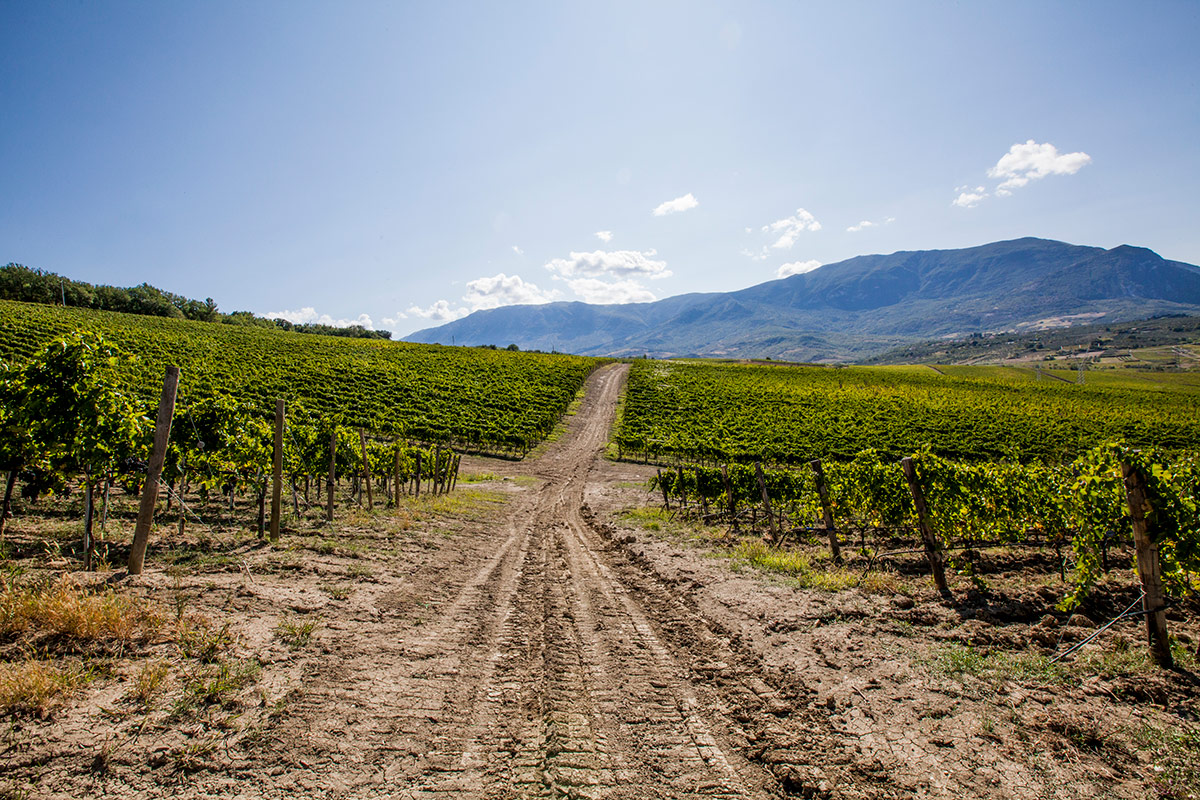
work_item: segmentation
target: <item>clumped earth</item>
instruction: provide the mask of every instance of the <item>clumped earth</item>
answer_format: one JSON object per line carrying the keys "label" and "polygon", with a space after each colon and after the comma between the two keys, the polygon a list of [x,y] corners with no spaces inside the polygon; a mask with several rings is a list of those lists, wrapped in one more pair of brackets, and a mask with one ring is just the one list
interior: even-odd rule
{"label": "clumped earth", "polygon": [[[144,576],[130,577],[117,569],[77,572],[78,513],[69,500],[32,507],[8,528],[0,599],[0,797],[244,797],[337,798],[507,797],[1184,798],[1200,794],[1194,607],[1174,607],[1169,614],[1179,668],[1164,672],[1149,665],[1138,620],[1122,620],[1065,660],[1050,658],[1091,634],[1136,599],[1127,553],[1085,606],[1070,614],[1055,609],[1065,590],[1053,552],[987,550],[975,562],[986,589],[956,577],[952,602],[938,597],[914,554],[868,563],[848,545],[846,566],[830,564],[818,537],[796,533],[780,547],[767,548],[755,533],[709,528],[661,506],[645,487],[653,468],[604,460],[603,453],[623,376],[620,366],[598,371],[562,436],[525,463],[464,458],[464,479],[449,496],[411,498],[367,512],[343,499],[335,524],[325,525],[317,508],[289,518],[281,541],[267,544],[194,498],[184,534],[163,514]],[[132,527],[133,498],[118,498],[106,534],[109,562],[121,564]]]}

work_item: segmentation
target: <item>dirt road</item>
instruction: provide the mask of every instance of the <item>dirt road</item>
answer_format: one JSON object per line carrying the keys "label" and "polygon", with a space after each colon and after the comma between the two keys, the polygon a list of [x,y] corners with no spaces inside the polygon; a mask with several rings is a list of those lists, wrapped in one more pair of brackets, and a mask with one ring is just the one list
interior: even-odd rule
{"label": "dirt road", "polygon": [[[418,627],[400,610],[376,620],[359,620],[333,659],[326,660],[288,726],[316,769],[319,787],[354,797],[656,797],[767,797],[791,788],[818,795],[824,787],[806,764],[822,761],[818,739],[785,699],[745,667],[729,644],[625,559],[585,518],[584,491],[608,436],[626,366],[612,366],[596,373],[565,434],[539,458],[523,465],[541,484],[511,504],[508,517],[484,545],[457,564],[432,562],[397,605],[430,609]],[[748,759],[767,755],[772,771]]]}

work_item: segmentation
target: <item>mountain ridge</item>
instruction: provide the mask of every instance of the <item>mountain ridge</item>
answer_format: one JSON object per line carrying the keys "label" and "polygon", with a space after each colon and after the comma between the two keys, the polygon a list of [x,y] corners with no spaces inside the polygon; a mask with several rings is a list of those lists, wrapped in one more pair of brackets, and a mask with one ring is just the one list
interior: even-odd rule
{"label": "mountain ridge", "polygon": [[525,349],[555,350],[590,355],[680,357],[767,357],[811,361],[860,360],[907,342],[958,334],[1034,329],[1060,321],[1118,322],[1166,313],[1200,313],[1200,266],[1166,260],[1148,248],[1124,245],[1108,249],[1028,237],[959,249],[912,251],[857,256],[803,273],[724,293],[690,293],[645,303],[594,305],[575,301],[482,310],[450,323],[409,334],[406,341],[471,345],[514,343]]}

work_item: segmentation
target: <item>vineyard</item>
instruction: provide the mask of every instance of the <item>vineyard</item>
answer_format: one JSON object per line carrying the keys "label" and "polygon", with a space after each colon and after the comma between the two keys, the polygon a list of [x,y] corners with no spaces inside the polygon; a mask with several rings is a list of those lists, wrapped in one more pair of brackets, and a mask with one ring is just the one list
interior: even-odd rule
{"label": "vineyard", "polygon": [[1192,382],[1144,382],[1150,390],[1134,390],[1110,377],[1104,385],[1076,384],[1048,377],[1038,382],[1033,370],[955,368],[955,374],[942,374],[928,367],[879,367],[759,366],[674,362],[637,362],[631,370],[627,397],[615,441],[622,457],[669,461],[805,463],[813,459],[849,460],[869,448],[898,458],[924,448],[946,458],[974,461],[996,459],[1061,463],[1107,441],[1172,449],[1194,449],[1200,442],[1200,392]]}
{"label": "vineyard", "polygon": [[[112,489],[138,495],[143,481],[162,479],[168,513],[174,506],[181,535],[190,519],[236,522],[238,497],[247,500],[260,538],[266,532],[267,494],[272,487],[271,534],[278,535],[284,481],[288,484],[292,517],[298,520],[315,505],[332,522],[336,496],[348,478],[349,502],[373,508],[377,489],[381,501],[399,508],[401,494],[445,493],[454,484],[462,450],[521,456],[549,433],[599,361],[577,357],[421,346],[290,334],[204,323],[3,303],[0,345],[5,361],[0,379],[0,468],[7,473],[0,516],[1,538],[18,494],[32,505],[43,495],[83,495],[81,555],[85,568],[93,567],[97,550],[93,520],[107,521]],[[151,423],[155,410],[164,411],[157,392],[169,364],[184,375],[172,385],[173,432],[165,439],[172,417]]]}
{"label": "vineyard", "polygon": [[[1128,378],[1090,387],[1052,378],[1043,383],[1019,370],[956,368],[953,374],[921,367],[848,368],[744,366],[640,362],[633,367],[616,442],[620,456],[676,462],[659,471],[651,486],[662,493],[664,505],[711,523],[764,528],[773,545],[791,535],[810,540],[827,536],[831,558],[840,563],[842,544],[853,546],[857,562],[871,570],[890,555],[924,551],[938,589],[949,595],[943,571],[947,564],[986,590],[977,568],[980,549],[1003,547],[1053,547],[1062,578],[1074,584],[1064,603],[1076,605],[1109,567],[1109,551],[1137,547],[1139,570],[1153,571],[1154,617],[1161,617],[1161,599],[1189,596],[1200,568],[1200,405],[1186,381],[1159,383],[1153,391],[1130,389]],[[1171,660],[1163,643],[1159,661]]]}
{"label": "vineyard", "polygon": [[600,360],[579,357],[446,347],[292,334],[280,331],[0,301],[0,361],[16,364],[30,359],[58,336],[84,330],[101,334],[105,340],[133,357],[115,364],[119,386],[142,408],[154,406],[166,364],[181,366],[180,405],[184,409],[215,396],[227,396],[251,413],[267,419],[279,397],[301,404],[308,412],[354,428],[458,448],[521,455],[548,434]]}
{"label": "vineyard", "polygon": [[[22,492],[7,531],[0,532],[0,645],[0,716],[11,717],[20,752],[0,772],[0,791],[27,783],[58,797],[113,793],[202,797],[230,791],[268,794],[293,775],[296,797],[321,796],[353,786],[376,792],[384,764],[390,785],[476,796],[524,796],[563,777],[630,796],[601,759],[607,746],[655,785],[639,796],[690,797],[699,780],[752,797],[823,796],[822,783],[839,785],[845,798],[892,798],[953,769],[954,796],[1049,797],[1051,785],[1088,776],[1074,797],[1097,796],[1113,784],[1194,785],[1194,746],[1186,742],[1163,754],[1126,731],[1095,733],[1073,709],[1111,716],[1137,709],[1140,736],[1166,736],[1194,706],[1194,601],[1200,459],[1185,450],[1100,443],[1060,460],[950,457],[925,446],[906,452],[869,449],[807,465],[799,451],[764,461],[759,450],[650,454],[658,465],[604,460],[628,366],[600,369],[552,442],[527,461],[473,458],[461,451],[470,438],[422,439],[404,427],[323,412],[319,397],[189,390],[190,367],[147,366],[138,339],[106,317],[108,328],[69,331],[12,360],[0,375],[0,467]],[[880,394],[920,380],[1046,388],[1021,373],[945,377],[925,368],[872,371]],[[1163,594],[1143,598],[1153,650],[1126,644],[1140,598],[1125,576],[1135,553],[1139,569],[1153,550]],[[430,372],[480,368],[472,360],[548,357],[433,347]],[[979,771],[1015,761],[1043,771],[1019,794],[988,794],[1001,776]],[[1145,779],[1098,772],[1119,746],[1165,770]],[[696,385],[690,398],[699,413],[722,396]],[[339,339],[337,352],[366,355],[379,345]],[[134,566],[142,530],[152,537],[145,573]],[[617,735],[600,742],[580,719],[599,719]],[[507,769],[517,757],[542,765],[531,779]],[[648,375],[671,376],[670,365],[636,365]],[[290,340],[267,332],[260,345],[280,349]],[[187,332],[223,340],[225,330],[188,327]],[[480,404],[460,400],[462,419],[474,419]],[[1187,400],[1174,385],[1146,395]],[[732,718],[754,737],[721,732]],[[479,397],[463,385],[452,396]]]}

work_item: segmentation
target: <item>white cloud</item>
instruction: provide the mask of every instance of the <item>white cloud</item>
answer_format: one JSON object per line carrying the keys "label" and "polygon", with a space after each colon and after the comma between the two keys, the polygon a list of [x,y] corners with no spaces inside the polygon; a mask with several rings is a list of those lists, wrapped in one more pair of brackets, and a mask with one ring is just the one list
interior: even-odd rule
{"label": "white cloud", "polygon": [[973,190],[965,186],[955,188],[960,194],[952,202],[953,205],[965,208],[971,208],[975,206],[980,202],[988,197],[989,195],[983,186],[975,187]]}
{"label": "white cloud", "polygon": [[581,278],[595,278],[607,275],[620,279],[637,277],[653,279],[659,279],[671,276],[672,272],[666,268],[666,262],[652,259],[656,254],[656,250],[640,251],[619,250],[615,251],[571,252],[568,259],[553,259],[545,265],[547,269],[566,279]]}
{"label": "white cloud", "polygon": [[763,261],[770,257],[770,247],[765,246],[758,252],[748,249],[744,249],[741,251],[743,255],[755,261]]}
{"label": "white cloud", "polygon": [[519,275],[507,276],[503,272],[491,277],[483,277],[470,281],[466,284],[467,290],[462,299],[472,311],[483,309],[489,309],[507,305],[549,303],[561,294],[556,290],[543,291],[534,284],[526,282]]}
{"label": "white cloud", "polygon": [[466,283],[466,292],[461,298],[464,305],[455,306],[446,300],[439,300],[427,308],[412,305],[404,312],[397,312],[396,319],[385,318],[383,323],[394,327],[398,319],[406,319],[410,315],[439,323],[452,321],[463,317],[475,311],[519,304],[539,304],[551,302],[562,295],[558,290],[542,290],[534,284],[525,281],[518,275],[508,276],[504,272],[494,276],[477,278]]}
{"label": "white cloud", "polygon": [[799,208],[793,216],[776,221],[763,227],[761,231],[780,234],[778,238],[771,246],[778,249],[791,249],[800,233],[807,231],[815,232],[821,230],[821,225],[812,214],[803,208]]}
{"label": "white cloud", "polygon": [[885,221],[884,225],[890,224],[896,221],[896,217],[887,217]]}
{"label": "white cloud", "polygon": [[568,286],[585,302],[599,304],[610,304],[654,301],[656,297],[652,292],[635,280],[629,279],[608,282],[593,278],[580,278],[567,281]]}
{"label": "white cloud", "polygon": [[1031,139],[1023,144],[1014,144],[1006,154],[1000,158],[996,165],[987,171],[988,177],[1005,179],[997,188],[996,193],[1003,196],[1011,194],[1011,189],[1023,187],[1033,180],[1037,180],[1050,175],[1069,175],[1074,174],[1091,162],[1091,157],[1083,152],[1060,154],[1055,146],[1049,143],[1038,143]]}
{"label": "white cloud", "polygon": [[265,314],[267,319],[283,319],[295,324],[317,324],[335,327],[348,327],[354,325],[358,325],[369,330],[374,330],[373,322],[369,315],[362,313],[355,319],[335,319],[327,314],[318,314],[314,307],[304,307],[296,310],[272,311]]}
{"label": "white cloud", "polygon": [[664,216],[669,214],[681,212],[697,207],[700,204],[691,192],[685,195],[663,203],[656,207],[653,211],[653,215],[658,216]]}
{"label": "white cloud", "polygon": [[[987,170],[988,177],[1001,180],[992,194],[1001,197],[1011,196],[1014,189],[1024,187],[1032,181],[1051,175],[1073,175],[1092,161],[1091,157],[1084,152],[1060,153],[1054,145],[1029,139],[1025,143],[1012,145],[1007,153],[1001,157],[995,165]],[[972,190],[965,186],[954,188],[958,195],[951,204],[970,209],[991,195],[981,186]]]}
{"label": "white cloud", "polygon": [[[409,307],[406,313],[420,318],[436,322],[449,322],[465,316],[471,311],[464,307],[453,308],[447,300],[438,300],[428,308],[423,309],[415,305]],[[405,319],[408,315],[402,315]]]}
{"label": "white cloud", "polygon": [[518,255],[523,255],[524,251],[517,245],[513,245],[512,248],[513,252]]}
{"label": "white cloud", "polygon": [[871,227],[876,227],[877,224],[868,220],[862,220],[858,224],[850,226],[845,230],[848,232],[858,232]]}
{"label": "white cloud", "polygon": [[603,231],[597,231],[594,235],[603,242],[607,243],[611,241],[613,237],[613,232],[605,230]]}
{"label": "white cloud", "polygon": [[799,274],[810,272],[822,266],[821,262],[817,260],[810,260],[783,264],[777,269],[776,274],[778,278],[783,278]]}

